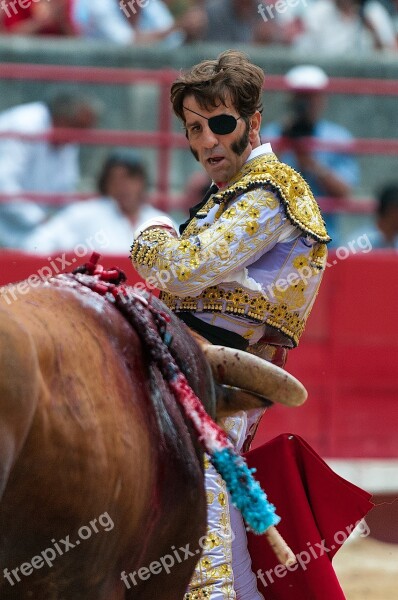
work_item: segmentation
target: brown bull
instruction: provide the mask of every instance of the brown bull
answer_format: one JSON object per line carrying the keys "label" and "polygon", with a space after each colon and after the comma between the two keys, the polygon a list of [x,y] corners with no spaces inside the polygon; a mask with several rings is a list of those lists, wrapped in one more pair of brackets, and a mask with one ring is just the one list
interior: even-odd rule
{"label": "brown bull", "polygon": [[[177,600],[182,599],[198,557],[198,540],[205,534],[206,510],[200,449],[156,366],[150,366],[138,336],[125,319],[108,301],[78,284],[66,285],[55,278],[13,301],[0,297],[0,594],[1,600],[129,600]],[[176,357],[183,357],[187,379],[208,409],[213,400],[211,375],[203,355],[183,324],[171,315],[170,329]],[[141,568],[145,570],[123,584],[120,572],[135,573]],[[166,568],[171,559],[159,562],[166,554],[174,558],[174,566]]]}

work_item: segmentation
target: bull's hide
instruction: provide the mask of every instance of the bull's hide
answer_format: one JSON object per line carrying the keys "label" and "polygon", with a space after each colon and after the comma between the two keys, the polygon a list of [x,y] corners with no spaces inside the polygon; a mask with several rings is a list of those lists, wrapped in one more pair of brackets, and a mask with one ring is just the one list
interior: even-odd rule
{"label": "bull's hide", "polygon": [[[157,369],[149,364],[137,334],[118,311],[106,300],[78,284],[65,285],[56,279],[11,299],[6,295],[0,298],[0,596],[3,600],[114,600],[135,598],[141,600],[178,600],[182,598],[198,557],[198,540],[205,532],[205,499],[200,452],[182,415]],[[212,401],[212,384],[206,361],[184,325],[170,314],[174,353],[186,367],[185,372],[194,390],[207,405]],[[173,567],[165,568],[165,555],[174,556]],[[122,571],[136,575],[124,583],[121,578]]]}

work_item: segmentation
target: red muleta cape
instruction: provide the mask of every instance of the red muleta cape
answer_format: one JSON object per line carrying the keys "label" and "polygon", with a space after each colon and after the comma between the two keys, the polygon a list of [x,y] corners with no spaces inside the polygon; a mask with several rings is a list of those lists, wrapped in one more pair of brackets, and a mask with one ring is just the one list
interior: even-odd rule
{"label": "red muleta cape", "polygon": [[277,528],[298,559],[298,564],[288,568],[279,564],[265,537],[248,533],[248,542],[253,571],[257,577],[258,588],[267,600],[346,600],[331,563],[334,555],[347,538],[354,525],[366,515],[373,505],[370,501],[371,495],[334,473],[316,452],[301,437],[290,434],[283,434],[244,455],[250,468],[256,468],[255,478],[260,482],[269,499],[276,507],[276,512],[282,519]]}

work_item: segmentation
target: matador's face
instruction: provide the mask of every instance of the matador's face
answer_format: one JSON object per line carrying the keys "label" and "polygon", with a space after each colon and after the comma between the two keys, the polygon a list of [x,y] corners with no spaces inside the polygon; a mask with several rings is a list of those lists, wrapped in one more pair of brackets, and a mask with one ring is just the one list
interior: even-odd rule
{"label": "matador's face", "polygon": [[[184,100],[184,112],[187,135],[191,150],[195,157],[202,165],[211,179],[218,184],[225,184],[237,174],[247,159],[252,149],[260,144],[258,132],[260,121],[259,113],[253,116],[248,123],[244,121],[230,101],[226,100],[225,105],[221,103],[218,107],[207,110],[199,105],[193,96],[187,96]],[[233,131],[228,133],[214,133],[212,123],[209,124],[209,119],[219,115],[229,115],[236,118],[236,125]]]}

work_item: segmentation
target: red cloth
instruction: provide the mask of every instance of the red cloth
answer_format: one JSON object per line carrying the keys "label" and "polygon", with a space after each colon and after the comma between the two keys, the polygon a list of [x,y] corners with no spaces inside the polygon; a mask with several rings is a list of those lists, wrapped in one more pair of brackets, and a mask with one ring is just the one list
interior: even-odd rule
{"label": "red cloth", "polygon": [[5,29],[12,32],[14,26],[23,21],[32,18],[33,13],[31,4],[28,8],[23,8],[19,6],[14,10],[9,6],[8,10],[3,12],[3,24]]}
{"label": "red cloth", "polygon": [[276,507],[276,512],[282,519],[277,528],[297,557],[300,564],[289,570],[280,566],[265,537],[248,533],[248,541],[250,554],[259,589],[267,600],[345,600],[344,596],[331,563],[332,558],[348,536],[347,529],[353,526],[366,515],[373,505],[370,501],[371,495],[335,474],[312,448],[301,437],[288,434],[283,434],[245,455],[249,467],[256,467],[255,477],[261,484],[269,499]]}

